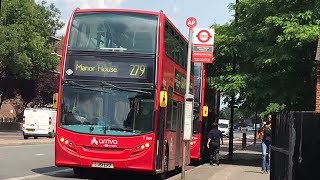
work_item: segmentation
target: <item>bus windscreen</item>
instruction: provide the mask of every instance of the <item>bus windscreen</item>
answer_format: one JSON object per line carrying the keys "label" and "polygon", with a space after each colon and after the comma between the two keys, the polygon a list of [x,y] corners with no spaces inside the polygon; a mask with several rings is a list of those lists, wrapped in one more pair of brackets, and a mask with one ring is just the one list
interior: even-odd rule
{"label": "bus windscreen", "polygon": [[93,12],[91,13],[75,13],[72,21],[69,41],[68,42],[68,49],[70,50],[116,52],[143,53],[155,53],[156,49],[157,28],[158,20],[158,16],[154,15],[146,14],[123,12]]}
{"label": "bus windscreen", "polygon": [[154,91],[144,91],[138,92],[122,89],[114,88],[113,86],[105,87],[81,84],[72,83],[70,84],[64,84],[62,90],[63,94],[61,106],[61,114],[60,127],[76,132],[89,134],[112,135],[126,136],[135,135],[152,132],[153,128],[154,100]]}

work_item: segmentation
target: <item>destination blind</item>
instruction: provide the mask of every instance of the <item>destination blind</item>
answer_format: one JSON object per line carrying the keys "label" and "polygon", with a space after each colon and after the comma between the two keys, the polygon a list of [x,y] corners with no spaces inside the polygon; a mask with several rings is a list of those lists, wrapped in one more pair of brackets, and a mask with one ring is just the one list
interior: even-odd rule
{"label": "destination blind", "polygon": [[120,62],[112,61],[114,62],[98,61],[92,61],[76,60],[74,64],[73,71],[72,75],[81,76],[86,76],[107,77],[128,78],[143,79],[147,79],[148,69],[148,65],[147,63],[125,62]]}

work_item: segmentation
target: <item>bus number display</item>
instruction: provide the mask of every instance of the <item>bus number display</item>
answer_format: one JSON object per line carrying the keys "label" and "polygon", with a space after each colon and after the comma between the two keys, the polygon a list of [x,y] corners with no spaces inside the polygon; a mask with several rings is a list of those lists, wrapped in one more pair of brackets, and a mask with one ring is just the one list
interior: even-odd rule
{"label": "bus number display", "polygon": [[138,65],[132,64],[131,66],[132,68],[130,74],[130,76],[143,76],[145,73],[146,68],[145,65]]}

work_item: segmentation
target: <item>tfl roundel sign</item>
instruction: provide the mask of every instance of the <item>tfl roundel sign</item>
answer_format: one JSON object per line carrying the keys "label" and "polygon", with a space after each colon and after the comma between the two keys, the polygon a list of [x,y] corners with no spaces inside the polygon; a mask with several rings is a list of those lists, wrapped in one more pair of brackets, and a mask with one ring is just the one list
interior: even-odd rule
{"label": "tfl roundel sign", "polygon": [[213,45],[214,43],[214,29],[202,28],[195,28],[193,34],[193,44],[198,45]]}

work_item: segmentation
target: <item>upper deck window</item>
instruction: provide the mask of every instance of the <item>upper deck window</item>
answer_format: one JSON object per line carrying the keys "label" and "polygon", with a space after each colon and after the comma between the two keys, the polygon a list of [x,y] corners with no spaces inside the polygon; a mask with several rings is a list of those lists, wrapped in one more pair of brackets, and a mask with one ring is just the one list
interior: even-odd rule
{"label": "upper deck window", "polygon": [[90,13],[75,13],[71,26],[70,36],[68,44],[68,50],[102,51],[129,52],[155,53],[156,49],[157,25],[158,17],[154,15],[136,13],[120,12],[94,12]]}

